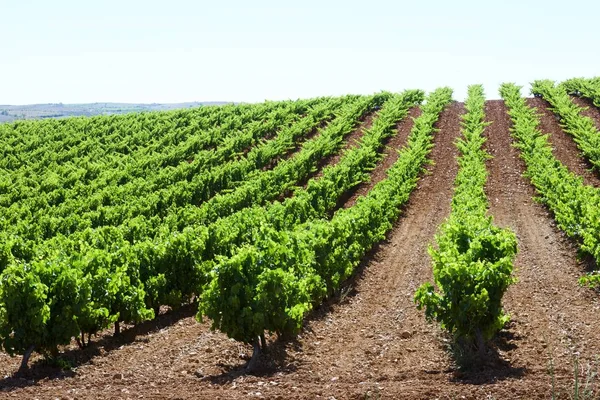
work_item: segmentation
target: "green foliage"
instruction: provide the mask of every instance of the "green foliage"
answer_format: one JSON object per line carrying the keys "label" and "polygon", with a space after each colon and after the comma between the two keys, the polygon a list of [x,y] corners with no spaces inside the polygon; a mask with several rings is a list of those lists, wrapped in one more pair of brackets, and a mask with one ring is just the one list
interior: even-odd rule
{"label": "green foliage", "polygon": [[[210,168],[235,161],[243,149],[258,143],[261,138],[282,128],[280,133],[289,140],[290,131],[297,137],[301,137],[324,120],[329,119],[344,98],[275,103],[267,106],[242,107],[224,120],[221,114],[228,115],[227,108],[205,119],[199,118],[193,123],[187,121],[165,137],[148,135],[146,124],[120,127],[126,132],[98,138],[98,133],[86,139],[85,134],[74,129],[98,129],[94,124],[63,129],[72,136],[53,138],[71,150],[55,153],[55,159],[26,164],[11,171],[12,182],[0,194],[0,206],[10,207],[10,212],[0,224],[4,229],[36,242],[41,238],[51,238],[59,234],[67,236],[90,227],[125,224],[135,217],[143,217],[144,224],[156,225],[156,216],[164,217],[175,208],[188,204],[195,192],[204,191],[206,196],[228,187],[233,180],[240,179],[253,170],[261,168],[261,164],[238,163],[237,176],[226,175],[206,192],[206,181],[197,178]],[[123,151],[105,152],[104,148],[114,144],[113,140],[130,142]],[[55,142],[38,145],[53,154],[51,147]],[[19,134],[21,129],[7,130],[6,136]],[[143,136],[146,141],[135,141],[137,135]],[[302,125],[293,129],[297,121],[303,121]],[[308,118],[301,118],[305,112]]]}
{"label": "green foliage", "polygon": [[[0,139],[5,157],[0,163],[12,179],[0,182],[1,238],[0,277],[3,281],[0,343],[12,352],[23,354],[34,346],[37,351],[53,355],[57,345],[69,343],[72,337],[89,336],[117,322],[136,323],[153,317],[161,305],[177,307],[193,298],[210,281],[202,262],[215,258],[206,247],[211,231],[204,226],[207,208],[199,208],[192,202],[208,200],[223,189],[235,189],[218,198],[229,205],[213,216],[225,216],[247,205],[238,201],[240,190],[249,190],[254,202],[272,199],[305,177],[316,167],[320,159],[340,150],[343,138],[356,126],[359,117],[393,96],[384,92],[374,96],[350,96],[191,111],[160,114],[7,124],[0,126]],[[269,166],[298,145],[298,141],[318,127],[319,135],[305,143],[296,155],[281,162],[272,170]],[[406,105],[422,100],[422,92],[412,91],[405,96]],[[276,286],[282,280],[274,274],[268,280]],[[269,298],[264,298],[265,309],[269,310]],[[262,140],[267,134],[275,134],[273,138]],[[246,155],[240,151],[252,146]]]}
{"label": "green foliage", "polygon": [[467,112],[462,118],[462,132],[464,137],[458,140],[456,144],[460,151],[459,170],[456,180],[451,213],[436,236],[437,248],[430,247],[429,251],[433,261],[434,277],[439,293],[431,283],[425,283],[416,291],[415,300],[419,309],[424,309],[427,319],[437,321],[457,339],[473,341],[480,335],[487,341],[509,320],[502,310],[501,300],[508,287],[512,282],[513,260],[517,251],[516,235],[507,229],[502,229],[493,225],[492,218],[487,216],[488,202],[484,190],[487,177],[485,162],[489,155],[481,148],[485,141],[484,135],[485,121],[483,88],[479,85],[469,86],[469,95],[465,103]]}
{"label": "green foliage", "polygon": [[587,98],[593,102],[596,107],[600,107],[600,77],[597,77],[588,79],[582,78],[577,78],[569,79],[561,83],[560,86],[569,93],[575,95]]}
{"label": "green foliage", "polygon": [[230,255],[235,246],[254,242],[262,237],[265,225],[279,230],[290,229],[299,224],[315,218],[322,218],[337,205],[340,197],[350,189],[369,179],[369,172],[380,158],[384,140],[392,135],[398,121],[406,117],[411,106],[422,102],[424,95],[421,91],[409,90],[388,100],[374,120],[372,128],[366,130],[358,146],[347,150],[336,164],[324,168],[321,178],[309,180],[305,188],[297,188],[292,197],[263,206],[255,206],[246,208],[219,220],[209,226],[209,240],[206,245],[207,259],[215,254]]}
{"label": "green foliage", "polygon": [[[297,332],[307,312],[348,278],[368,250],[385,237],[414,187],[429,153],[439,114],[451,100],[451,89],[440,89],[429,96],[400,156],[385,178],[351,208],[335,210],[344,193],[369,179],[369,172],[381,158],[384,143],[412,106],[422,103],[425,93],[413,89],[400,94],[382,93],[371,96],[351,96],[237,106],[211,107],[177,112],[30,122],[25,121],[0,125],[0,167],[6,173],[0,180],[0,344],[8,351],[21,355],[33,346],[42,353],[50,354],[73,337],[93,334],[117,322],[136,323],[153,317],[161,305],[178,306],[200,296],[199,314],[211,317],[215,325],[237,340],[251,342],[264,332]],[[375,108],[380,108],[371,128],[366,130],[359,144],[343,153],[338,163],[324,169],[322,175],[297,188],[317,167],[323,158],[339,153],[345,137],[357,127],[359,119]],[[494,250],[507,243],[501,231],[482,222],[480,235],[470,238],[469,260],[502,258]],[[501,275],[488,274],[479,278],[480,285],[499,279]],[[314,130],[318,134],[300,144]],[[290,157],[285,156],[293,149],[299,150]],[[488,301],[481,294],[475,301]]]}
{"label": "green foliage", "polygon": [[596,272],[595,273],[591,273],[587,275],[580,278],[579,281],[580,285],[592,288],[600,288],[600,273]]}
{"label": "green foliage", "polygon": [[0,279],[0,340],[5,351],[12,355],[17,354],[23,354],[31,345],[39,349],[47,346],[46,339],[48,335],[47,324],[50,319],[50,307],[48,303],[49,288],[42,283],[39,275],[30,265],[13,265],[4,270]]}
{"label": "green foliage", "polygon": [[262,171],[243,182],[230,193],[217,195],[193,210],[193,218],[195,222],[210,223],[233,212],[252,205],[258,205],[276,198],[282,193],[292,188],[295,184],[308,176],[317,166],[320,160],[335,153],[340,150],[344,137],[350,133],[355,128],[357,120],[373,107],[378,106],[390,98],[391,94],[387,93],[381,93],[374,96],[361,99],[357,102],[346,104],[341,111],[339,116],[335,119],[325,128],[321,130],[320,135],[304,143],[301,150],[292,157],[279,163],[272,170]]}

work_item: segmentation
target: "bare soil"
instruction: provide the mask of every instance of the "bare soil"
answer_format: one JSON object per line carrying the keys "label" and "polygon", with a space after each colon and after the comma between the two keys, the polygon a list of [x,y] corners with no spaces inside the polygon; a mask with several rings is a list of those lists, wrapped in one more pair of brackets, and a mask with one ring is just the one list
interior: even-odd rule
{"label": "bare soil", "polygon": [[[455,367],[446,336],[436,324],[429,324],[413,302],[414,292],[421,283],[432,280],[431,261],[427,251],[439,226],[448,215],[457,170],[455,141],[459,134],[459,116],[465,110],[461,103],[453,103],[441,116],[431,156],[432,161],[386,241],[373,250],[352,279],[346,283],[338,296],[316,309],[306,320],[304,329],[296,338],[285,340],[269,337],[269,353],[262,356],[259,370],[253,375],[246,374],[244,368],[252,349],[209,329],[209,321],[199,323],[194,320],[194,305],[160,315],[157,320],[126,329],[120,337],[114,338],[107,331],[83,352],[70,345],[62,356],[74,366],[69,372],[45,365],[35,356],[30,373],[13,377],[20,360],[0,353],[0,398],[81,399],[129,398],[212,399],[266,398],[273,399],[522,399],[552,399],[552,375],[560,398],[573,398],[573,359],[579,358],[583,370],[600,355],[599,295],[577,285],[577,279],[586,269],[585,263],[577,260],[575,245],[558,231],[545,207],[533,201],[534,189],[523,176],[524,166],[508,132],[510,124],[503,101],[488,101],[485,115],[492,124],[486,130],[486,149],[495,157],[488,161],[489,182],[486,188],[495,224],[513,229],[520,240],[515,272],[518,282],[510,287],[503,303],[513,320],[499,336],[489,354],[489,363],[477,370],[461,370]],[[550,127],[552,142],[562,160],[575,172],[580,162],[577,151],[562,151],[572,140],[562,142],[544,105],[532,100],[545,114],[542,130]],[[555,373],[548,373],[551,364]]]}

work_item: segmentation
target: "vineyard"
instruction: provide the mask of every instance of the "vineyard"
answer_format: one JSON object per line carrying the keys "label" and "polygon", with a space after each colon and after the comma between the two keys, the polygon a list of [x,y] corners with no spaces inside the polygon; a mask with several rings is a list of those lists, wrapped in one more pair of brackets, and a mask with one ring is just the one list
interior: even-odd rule
{"label": "vineyard", "polygon": [[0,123],[0,373],[0,398],[423,398],[600,398],[600,271],[600,78],[559,81],[538,80],[526,89],[507,83],[498,88],[502,100],[487,100],[482,85],[472,85],[464,102],[455,101],[450,87],[428,93],[418,90],[235,105],[204,106],[182,110]]}

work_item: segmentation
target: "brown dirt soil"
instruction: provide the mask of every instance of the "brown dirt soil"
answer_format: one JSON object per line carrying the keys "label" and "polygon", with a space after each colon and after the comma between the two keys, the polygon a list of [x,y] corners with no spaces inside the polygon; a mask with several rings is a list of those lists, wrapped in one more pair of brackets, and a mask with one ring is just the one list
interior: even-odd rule
{"label": "brown dirt soil", "polygon": [[585,110],[583,110],[581,114],[590,118],[595,122],[596,127],[600,130],[600,108],[596,107],[591,100],[575,96],[570,96],[574,103],[583,108],[588,108]]}
{"label": "brown dirt soil", "polygon": [[39,355],[34,358],[31,371],[23,376],[11,376],[18,367],[19,359],[0,354],[0,398],[79,399],[138,398],[163,399],[224,399],[257,398],[280,399],[364,399],[368,398],[403,399],[490,399],[551,398],[551,378],[547,371],[549,361],[553,359],[556,381],[563,398],[568,398],[573,385],[572,356],[579,354],[583,368],[600,353],[599,301],[596,293],[577,286],[577,279],[586,267],[577,261],[575,248],[555,227],[547,210],[532,200],[535,191],[522,176],[524,167],[511,143],[508,131],[509,121],[502,101],[489,101],[487,105],[487,119],[494,123],[486,129],[487,150],[495,157],[488,162],[489,177],[487,190],[495,223],[515,230],[519,240],[519,253],[516,263],[519,282],[509,288],[503,303],[513,320],[496,341],[488,363],[480,371],[462,372],[456,369],[446,348],[448,341],[437,325],[426,323],[423,313],[416,309],[412,299],[417,286],[432,278],[431,261],[427,251],[439,226],[449,213],[454,178],[457,172],[455,140],[459,134],[459,115],[465,110],[462,104],[454,103],[442,114],[431,156],[433,160],[387,240],[374,250],[339,295],[313,312],[299,337],[286,341],[270,337],[269,353],[261,358],[259,370],[253,375],[245,374],[244,367],[253,349],[228,339],[223,334],[209,331],[209,322],[198,323],[193,319],[194,305],[161,315],[157,320],[126,329],[120,337],[112,338],[107,331],[83,352],[70,345],[63,356],[75,365],[71,371],[62,372],[41,363]]}
{"label": "brown dirt soil", "polygon": [[377,164],[374,170],[371,172],[369,181],[362,183],[348,193],[340,199],[338,208],[348,208],[354,205],[358,197],[366,195],[377,183],[387,177],[386,171],[397,161],[399,155],[398,150],[402,148],[406,143],[409,134],[413,126],[413,118],[418,117],[421,113],[420,107],[414,107],[409,112],[406,118],[398,122],[396,129],[396,133],[384,143],[383,158]]}
{"label": "brown dirt soil", "polygon": [[553,155],[572,172],[582,177],[585,184],[600,187],[600,175],[591,170],[592,166],[583,156],[572,137],[563,131],[559,123],[559,119],[550,109],[549,103],[540,98],[529,98],[526,103],[531,107],[535,107],[538,111],[541,123],[539,127],[543,133],[549,134],[549,140],[553,147]]}

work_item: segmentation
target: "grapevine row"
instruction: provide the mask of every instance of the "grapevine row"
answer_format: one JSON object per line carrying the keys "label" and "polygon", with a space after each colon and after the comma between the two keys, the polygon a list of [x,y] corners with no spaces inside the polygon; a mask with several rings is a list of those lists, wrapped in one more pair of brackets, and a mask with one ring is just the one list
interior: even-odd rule
{"label": "grapevine row", "polygon": [[[63,234],[80,241],[82,236],[90,236],[86,231],[99,226],[124,224],[127,231],[135,230],[137,232],[127,236],[132,240],[153,235],[161,224],[161,217],[166,211],[171,212],[168,201],[188,191],[193,184],[210,193],[219,190],[219,185],[233,185],[233,181],[207,181],[203,178],[189,182],[185,181],[188,186],[176,185],[170,188],[168,192],[158,191],[145,197],[137,198],[126,204],[112,207],[102,205],[102,201],[92,193],[85,201],[81,201],[83,194],[71,204],[87,207],[93,210],[83,214],[71,206],[65,216],[57,215],[57,209],[44,211],[44,208],[24,207],[19,210],[19,205],[13,205],[3,222],[4,229],[3,233],[5,247],[10,246],[14,251],[16,257],[27,260],[38,256],[36,248],[52,246],[40,242],[40,238],[52,238],[58,233],[63,233],[54,241],[64,242]],[[280,131],[283,140],[268,141],[265,146],[261,146],[253,153],[255,157],[248,163],[246,158],[211,169],[209,173],[201,176],[218,176],[221,171],[236,171],[236,166],[243,165],[247,175],[275,154],[273,150],[280,151],[284,149],[279,143],[289,143],[290,136],[295,137],[303,135],[320,123],[324,112],[314,111],[318,113]],[[142,215],[144,212],[152,217],[146,218]],[[274,148],[269,147],[268,143],[274,143]],[[333,107],[335,103],[325,102]],[[244,172],[244,170],[237,168],[237,172]],[[260,151],[271,149],[271,152]],[[73,236],[74,232],[81,237]],[[0,264],[0,271],[4,265]],[[235,174],[231,178],[236,179]]]}
{"label": "grapevine row", "polygon": [[562,128],[568,133],[572,135],[579,148],[594,167],[600,170],[600,133],[596,127],[594,122],[591,118],[581,115],[582,108],[578,106],[572,101],[567,93],[562,86],[555,86],[553,82],[548,80],[536,81],[532,84],[532,92],[536,95],[541,96],[550,103],[552,109],[560,118]]}
{"label": "grapevine row", "polygon": [[[322,217],[333,208],[342,194],[368,178],[368,171],[372,168],[379,157],[383,140],[391,135],[396,122],[406,116],[410,107],[422,101],[423,94],[419,91],[408,91],[399,96],[394,96],[384,104],[382,110],[378,113],[371,129],[366,130],[358,147],[347,150],[336,164],[325,168],[322,178],[310,180],[306,188],[298,189],[292,197],[287,198],[282,202],[276,201],[263,206],[256,206],[245,208],[205,226],[201,223],[186,226],[181,233],[171,231],[157,240],[137,242],[134,246],[147,255],[151,254],[152,263],[143,263],[140,267],[147,279],[152,281],[158,277],[165,277],[157,291],[148,293],[148,303],[155,307],[160,304],[168,304],[172,301],[182,302],[177,296],[173,297],[172,293],[184,293],[190,295],[206,282],[206,271],[210,271],[217,255],[229,255],[231,250],[244,243],[251,242],[261,237],[261,233],[265,226],[273,225],[281,230],[283,223],[290,227],[309,218]],[[162,246],[158,243],[172,243],[178,246],[176,260],[169,257],[174,251],[161,251]]]}
{"label": "grapevine row", "polygon": [[485,192],[487,176],[485,162],[490,156],[482,147],[486,140],[483,134],[486,125],[484,107],[485,101],[482,85],[469,86],[468,97],[465,103],[466,113],[462,117],[462,138],[456,142],[460,155],[458,160],[459,170],[456,178],[450,216],[441,226],[436,238],[437,248],[430,247],[429,251],[433,261],[433,274],[439,293],[431,283],[424,283],[414,294],[418,309],[425,309],[427,320],[435,320],[451,333],[458,342],[475,343],[481,349],[508,320],[502,309],[501,300],[508,287],[512,282],[513,261],[517,251],[516,235],[508,229],[503,229],[494,225],[491,217],[487,215],[489,205]]}
{"label": "grapevine row", "polygon": [[387,102],[374,120],[372,128],[365,131],[358,147],[347,150],[337,164],[324,168],[322,177],[310,180],[305,188],[298,188],[292,196],[281,202],[277,201],[266,206],[255,206],[243,209],[208,226],[209,230],[206,250],[208,254],[230,255],[232,249],[245,243],[251,243],[260,239],[262,226],[271,226],[278,230],[288,229],[312,219],[325,217],[338,203],[341,196],[369,178],[369,172],[381,157],[380,153],[385,140],[392,135],[397,122],[405,119],[411,107],[419,104],[423,101],[424,93],[420,91],[407,91],[398,96],[395,96]]}
{"label": "grapevine row", "polygon": [[[536,110],[528,107],[519,92],[520,88],[513,84],[503,84],[499,90],[508,107],[513,126],[511,130],[527,168],[526,173],[540,195],[540,200],[549,207],[553,214],[559,228],[569,236],[579,241],[581,250],[593,256],[597,263],[600,262],[600,189],[583,184],[582,178],[573,174],[553,156],[551,147],[548,142],[548,138],[538,128],[540,122],[536,114]],[[600,275],[595,274],[582,278],[581,282],[592,285],[600,283]]]}
{"label": "grapevine row", "polygon": [[[205,107],[214,111],[192,110],[184,112],[180,119],[170,114],[155,113],[115,117],[73,118],[64,120],[35,122],[21,121],[0,126],[0,137],[3,141],[4,157],[2,161],[3,168],[11,170],[12,184],[7,188],[11,197],[2,196],[2,204],[11,203],[31,195],[31,189],[26,189],[13,193],[21,188],[19,181],[29,176],[33,179],[23,181],[34,189],[38,187],[48,190],[91,183],[95,181],[106,182],[111,177],[115,183],[136,175],[143,176],[144,169],[131,168],[127,163],[142,158],[146,161],[141,165],[161,167],[187,156],[200,149],[220,143],[226,133],[242,128],[249,122],[263,118],[270,108],[277,110],[286,103],[267,104],[250,107],[245,106],[236,111],[236,107]],[[17,159],[23,154],[28,154],[27,159]]]}
{"label": "grapevine row", "polygon": [[[59,188],[46,195],[34,190],[30,200],[18,204],[13,201],[10,207],[11,220],[5,221],[5,229],[15,224],[22,226],[31,224],[30,219],[36,221],[52,221],[48,229],[43,234],[45,238],[55,234],[52,225],[59,225],[54,229],[61,229],[59,220],[77,213],[82,219],[89,219],[83,213],[87,210],[95,210],[101,205],[107,207],[111,204],[116,203],[120,204],[133,194],[141,196],[160,187],[161,179],[169,182],[162,182],[163,186],[175,179],[181,180],[190,179],[189,174],[201,171],[202,167],[207,168],[220,162],[224,161],[232,155],[233,150],[241,150],[242,140],[232,139],[233,144],[224,143],[215,150],[208,150],[200,151],[197,155],[197,160],[193,163],[182,162],[186,167],[178,169],[168,168],[162,170],[151,178],[146,179],[140,178],[136,182],[122,183],[118,185],[99,186],[94,182],[86,187],[79,183],[71,189],[65,188]],[[274,130],[287,119],[293,121],[294,115],[290,107],[274,111],[267,124],[250,124],[248,131],[252,136],[259,137],[270,131]],[[62,231],[68,230],[72,231],[71,227],[62,227]],[[89,201],[82,202],[80,198],[87,198]],[[91,221],[92,226],[98,225]],[[242,138],[246,135],[236,135]],[[48,187],[47,182],[43,187]]]}
{"label": "grapevine row", "polygon": [[569,79],[561,83],[561,85],[568,93],[586,98],[592,101],[596,107],[600,107],[600,76],[595,78],[588,79],[582,78],[577,78]]}

